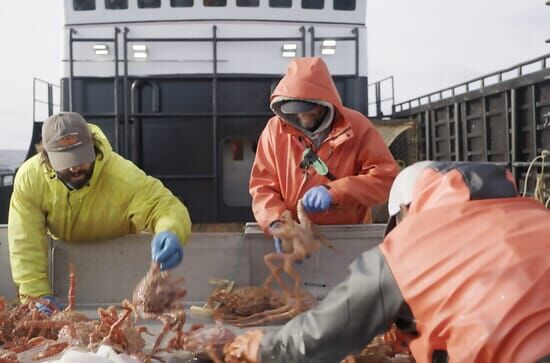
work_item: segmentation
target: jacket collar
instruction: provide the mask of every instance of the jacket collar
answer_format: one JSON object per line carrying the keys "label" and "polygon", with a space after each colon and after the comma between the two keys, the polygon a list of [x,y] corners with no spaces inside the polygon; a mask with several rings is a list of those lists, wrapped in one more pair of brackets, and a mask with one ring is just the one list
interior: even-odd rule
{"label": "jacket collar", "polygon": [[[331,146],[335,148],[346,142],[355,136],[351,127],[351,123],[342,115],[338,112],[336,112],[334,118],[330,131],[327,137],[322,143],[330,143]],[[296,137],[307,138],[307,136],[301,131],[277,116],[279,125],[278,130],[281,133]]]}

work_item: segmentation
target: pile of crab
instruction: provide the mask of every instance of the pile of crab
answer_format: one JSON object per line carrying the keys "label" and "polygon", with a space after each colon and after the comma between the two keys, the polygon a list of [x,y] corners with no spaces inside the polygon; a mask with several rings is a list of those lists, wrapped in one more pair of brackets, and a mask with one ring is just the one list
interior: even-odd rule
{"label": "pile of crab", "polygon": [[[283,240],[283,251],[267,254],[263,259],[271,273],[262,286],[239,287],[231,292],[222,288],[215,290],[207,302],[217,323],[211,327],[195,324],[185,331],[186,315],[181,301],[186,295],[183,278],[175,278],[167,272],[162,272],[158,264],[153,263],[145,276],[135,288],[131,302],[124,300],[120,305],[97,309],[98,319],[91,319],[75,310],[75,281],[74,268],[70,266],[68,307],[60,311],[47,300],[29,297],[24,304],[10,306],[0,296],[0,363],[33,362],[60,356],[66,349],[76,348],[86,351],[95,352],[102,346],[109,346],[115,351],[143,362],[162,361],[166,354],[178,351],[188,351],[200,359],[208,359],[218,363],[223,363],[223,348],[235,340],[235,333],[221,325],[221,321],[242,328],[284,322],[311,308],[316,300],[309,292],[301,290],[302,280],[294,265],[317,252],[323,243],[334,249],[332,245],[322,237],[308,218],[300,201],[297,206],[297,223],[289,211],[285,213],[278,224],[272,227],[273,234]],[[371,362],[412,362],[409,355],[398,347],[401,341],[394,329],[384,336],[378,337],[358,355],[347,357],[343,362],[348,363]],[[141,318],[158,320],[163,324],[150,350],[144,351],[146,344],[142,334],[151,334],[145,327],[136,325]],[[47,306],[53,313],[46,314],[37,309],[37,303]],[[282,273],[290,277],[291,285],[286,285]]]}
{"label": "pile of crab", "polygon": [[[208,357],[216,362],[222,362],[220,355],[224,345],[235,337],[232,332],[218,325],[207,328],[200,325],[193,325],[188,331],[184,331],[185,315],[183,307],[179,302],[186,294],[182,279],[174,279],[167,273],[161,272],[158,264],[153,264],[150,270],[135,289],[133,303],[125,300],[118,306],[97,309],[98,319],[91,319],[75,310],[74,288],[75,284],[74,270],[71,265],[69,279],[70,283],[68,305],[66,309],[60,311],[46,299],[27,297],[24,304],[8,304],[4,298],[0,296],[0,363],[38,362],[43,360],[56,358],[70,348],[76,348],[82,351],[96,352],[103,344],[109,346],[115,351],[144,362],[155,360],[163,362],[162,353],[183,350],[191,352],[198,356]],[[153,348],[145,354],[144,350],[146,343],[141,334],[150,334],[145,327],[136,325],[139,318],[158,319],[163,323],[163,328],[156,338]],[[45,313],[38,308],[39,304],[47,306],[51,313]]]}
{"label": "pile of crab", "polygon": [[410,336],[398,330],[394,323],[385,334],[377,336],[357,355],[350,355],[344,359],[341,363],[415,363],[415,359],[413,358],[409,349],[409,342]]}
{"label": "pile of crab", "polygon": [[[290,211],[284,212],[279,221],[271,227],[273,235],[282,240],[282,252],[273,252],[264,256],[264,261],[270,273],[261,287],[255,286],[241,287],[229,292],[222,289],[216,289],[208,300],[208,306],[212,308],[215,318],[241,328],[257,326],[288,321],[301,313],[310,309],[316,302],[315,297],[307,291],[302,290],[302,279],[295,267],[296,263],[301,263],[307,258],[318,252],[322,243],[334,250],[333,246],[317,231],[316,227],[309,219],[300,199],[297,205],[297,211],[298,223],[294,220]],[[283,277],[284,272],[290,279],[292,285],[288,286]],[[278,285],[273,287],[274,282]]]}

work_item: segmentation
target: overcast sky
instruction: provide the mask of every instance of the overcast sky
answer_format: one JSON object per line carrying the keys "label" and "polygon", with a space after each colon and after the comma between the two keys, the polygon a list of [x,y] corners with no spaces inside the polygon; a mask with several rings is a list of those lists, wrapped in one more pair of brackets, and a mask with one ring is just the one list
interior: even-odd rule
{"label": "overcast sky", "polygon": [[[396,101],[402,101],[512,65],[550,52],[550,44],[545,44],[545,40],[550,38],[550,7],[545,5],[545,0],[368,0],[368,48],[369,76],[372,81],[391,75],[395,77]],[[30,140],[32,124],[32,81],[35,76],[58,84],[60,76],[61,33],[63,21],[62,0],[38,0],[16,1],[3,1],[0,16],[0,29],[3,37],[0,62],[0,149],[26,149]]]}

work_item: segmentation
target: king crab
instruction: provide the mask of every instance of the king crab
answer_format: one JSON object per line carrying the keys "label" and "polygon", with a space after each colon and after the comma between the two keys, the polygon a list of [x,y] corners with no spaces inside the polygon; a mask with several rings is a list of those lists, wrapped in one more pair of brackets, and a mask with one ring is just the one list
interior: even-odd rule
{"label": "king crab", "polygon": [[[246,317],[241,318],[237,316],[230,317],[230,323],[240,327],[249,327],[267,324],[275,321],[288,320],[309,309],[315,304],[315,298],[309,293],[301,290],[302,280],[300,275],[294,267],[297,262],[301,262],[318,251],[323,243],[334,250],[333,246],[317,231],[316,226],[308,219],[301,200],[299,200],[297,206],[297,212],[299,223],[293,220],[291,212],[287,211],[283,213],[279,222],[272,226],[273,236],[280,238],[283,242],[283,253],[273,252],[264,256],[264,261],[271,273],[264,282],[262,290],[256,289],[253,294],[248,295],[253,297],[248,300],[237,297],[233,299],[233,305],[262,302],[266,305],[270,305],[268,310],[253,313]],[[294,281],[292,287],[288,287],[281,275],[282,270]],[[272,288],[272,284],[274,279],[283,291],[280,297]],[[231,300],[229,296],[217,295],[227,300]],[[234,308],[234,312],[238,312],[238,308]],[[265,304],[268,300],[270,304]]]}

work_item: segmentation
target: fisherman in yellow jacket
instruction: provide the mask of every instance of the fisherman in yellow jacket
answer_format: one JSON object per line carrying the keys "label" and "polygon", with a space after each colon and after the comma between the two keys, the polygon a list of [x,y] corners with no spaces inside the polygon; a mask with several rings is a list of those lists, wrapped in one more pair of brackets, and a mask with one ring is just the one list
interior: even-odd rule
{"label": "fisherman in yellow jacket", "polygon": [[79,113],[64,112],[49,117],[44,123],[42,130],[42,150],[23,164],[17,172],[9,211],[8,232],[11,268],[14,281],[21,297],[40,297],[48,300],[55,306],[59,306],[48,281],[47,235],[70,242],[110,239],[147,230],[155,234],[151,243],[153,261],[159,262],[162,270],[174,268],[181,263],[183,256],[182,246],[190,234],[191,223],[187,208],[158,180],[147,175],[132,163],[114,152],[104,134],[97,126],[88,124]]}

